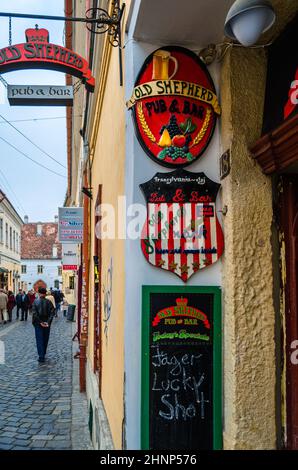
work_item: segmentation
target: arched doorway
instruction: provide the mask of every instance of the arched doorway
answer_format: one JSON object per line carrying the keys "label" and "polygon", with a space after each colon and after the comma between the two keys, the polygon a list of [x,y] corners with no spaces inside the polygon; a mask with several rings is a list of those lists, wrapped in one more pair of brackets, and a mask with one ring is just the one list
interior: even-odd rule
{"label": "arched doorway", "polygon": [[47,284],[42,280],[38,280],[38,282],[37,280],[33,286],[34,291],[37,292],[40,287],[47,288]]}

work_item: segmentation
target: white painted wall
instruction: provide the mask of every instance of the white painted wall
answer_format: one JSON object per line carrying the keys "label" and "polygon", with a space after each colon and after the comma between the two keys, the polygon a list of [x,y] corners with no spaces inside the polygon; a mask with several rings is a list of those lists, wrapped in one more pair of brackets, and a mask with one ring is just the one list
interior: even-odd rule
{"label": "white painted wall", "polygon": [[[21,234],[22,220],[8,201],[5,198],[0,201],[0,216],[2,231],[0,228],[0,267],[7,269],[10,273],[6,287],[16,292],[19,286],[20,263],[21,243]],[[10,244],[10,229],[12,234],[12,244]],[[6,224],[7,226],[7,232],[8,236],[6,236]],[[0,199],[3,197],[0,194]]]}
{"label": "white painted wall", "polygon": [[[177,276],[164,270],[151,266],[144,258],[140,245],[140,240],[126,240],[126,260],[125,341],[125,375],[126,437],[128,449],[140,449],[141,367],[141,293],[143,285],[164,285],[179,286],[186,285]],[[142,194],[139,185],[149,180],[158,172],[169,172],[174,170],[165,168],[152,161],[142,149],[135,135],[131,112],[127,110],[126,157],[126,177],[125,177],[127,204],[145,202]],[[136,77],[145,59],[150,53],[165,44],[152,44],[137,42],[132,39],[129,31],[126,41],[125,53],[126,73],[126,100],[130,98]],[[204,172],[210,179],[219,182],[219,158],[221,154],[219,130],[219,120],[215,132],[206,152],[200,157],[198,161],[186,168],[189,172]],[[221,261],[204,269],[192,276],[187,283],[188,286],[222,286]],[[218,92],[219,66],[215,64],[208,67]],[[221,210],[220,193],[217,200],[217,209]],[[196,46],[196,51],[206,46],[206,44]],[[133,26],[135,11],[130,21]],[[217,213],[220,221],[222,213]]]}
{"label": "white painted wall", "polygon": [[[26,274],[21,274],[21,282],[25,282],[29,291],[39,279],[45,282],[48,288],[54,288],[54,281],[59,280],[60,289],[62,289],[62,276],[58,276],[58,267],[62,267],[61,259],[53,259],[47,260],[43,259],[37,260],[39,259],[22,259],[21,262],[22,265],[27,265]],[[43,268],[43,274],[37,274],[37,266],[42,264]]]}

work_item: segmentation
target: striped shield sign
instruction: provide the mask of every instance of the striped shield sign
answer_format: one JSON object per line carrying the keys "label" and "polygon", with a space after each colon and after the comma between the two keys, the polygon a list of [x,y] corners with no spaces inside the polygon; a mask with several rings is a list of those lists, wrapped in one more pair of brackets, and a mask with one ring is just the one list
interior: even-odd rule
{"label": "striped shield sign", "polygon": [[196,272],[214,263],[221,257],[224,247],[224,241],[222,229],[216,214],[216,198],[220,185],[212,181],[203,173],[194,173],[181,169],[168,173],[158,173],[149,181],[140,185],[147,202],[147,217],[142,231],[141,246],[142,251],[147,261],[154,266],[170,271],[177,275],[185,282]]}

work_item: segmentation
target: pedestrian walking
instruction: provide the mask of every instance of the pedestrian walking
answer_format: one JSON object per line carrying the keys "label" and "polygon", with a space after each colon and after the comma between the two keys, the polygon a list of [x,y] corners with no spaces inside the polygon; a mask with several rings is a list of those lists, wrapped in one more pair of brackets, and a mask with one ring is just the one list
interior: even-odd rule
{"label": "pedestrian walking", "polygon": [[16,319],[19,319],[19,311],[23,312],[22,311],[22,301],[23,293],[22,289],[19,289],[18,294],[16,296],[16,304],[17,308],[16,315]]}
{"label": "pedestrian walking", "polygon": [[58,317],[58,313],[60,309],[61,295],[60,290],[57,289],[52,291],[52,294],[55,300],[55,317]]}
{"label": "pedestrian walking", "polygon": [[62,306],[63,316],[66,317],[68,309],[69,304],[65,297],[65,295],[63,301]]}
{"label": "pedestrian walking", "polygon": [[2,289],[0,289],[0,319],[1,323],[3,321],[5,325],[7,322],[8,317],[7,314],[7,309],[8,297],[4,290]]}
{"label": "pedestrian walking", "polygon": [[12,313],[13,309],[16,304],[16,302],[15,297],[12,291],[8,291],[8,300],[7,307],[8,317],[8,321],[11,322],[12,320]]}
{"label": "pedestrian walking", "polygon": [[52,303],[55,310],[56,310],[56,304],[54,296],[53,296],[51,291],[47,291],[46,299],[48,299]]}
{"label": "pedestrian walking", "polygon": [[45,362],[45,357],[50,333],[50,329],[51,325],[55,312],[54,306],[50,300],[46,299],[47,292],[45,288],[40,287],[38,290],[39,294],[39,298],[34,301],[32,309],[32,323],[35,329],[35,333],[37,350],[39,358],[38,361],[41,362]]}
{"label": "pedestrian walking", "polygon": [[32,307],[35,299],[36,299],[36,294],[34,290],[32,289],[28,292],[29,302],[30,302],[29,306],[29,310],[30,312],[32,311]]}
{"label": "pedestrian walking", "polygon": [[22,300],[22,314],[21,321],[27,321],[28,317],[28,311],[30,304],[30,302],[28,294],[25,293],[25,291],[23,291]]}

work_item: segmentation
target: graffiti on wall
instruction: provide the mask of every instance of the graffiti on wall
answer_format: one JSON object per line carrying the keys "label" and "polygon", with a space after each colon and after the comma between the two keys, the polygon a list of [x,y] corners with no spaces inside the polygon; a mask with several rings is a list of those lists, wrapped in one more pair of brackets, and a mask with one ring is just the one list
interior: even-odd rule
{"label": "graffiti on wall", "polygon": [[109,267],[106,274],[105,279],[103,283],[103,297],[104,307],[103,311],[104,315],[103,317],[104,325],[104,332],[106,339],[106,343],[108,339],[108,333],[110,317],[111,317],[112,305],[112,291],[113,269],[113,262],[112,258],[111,258]]}

